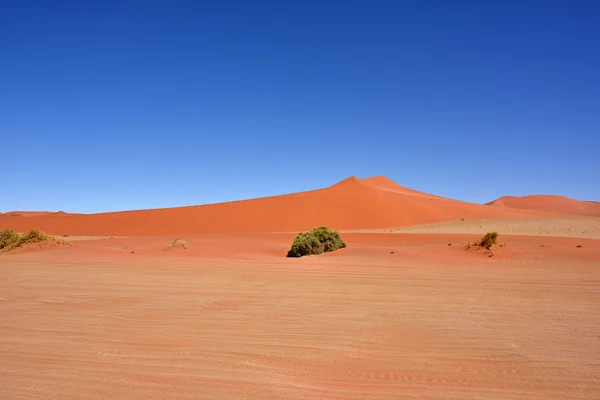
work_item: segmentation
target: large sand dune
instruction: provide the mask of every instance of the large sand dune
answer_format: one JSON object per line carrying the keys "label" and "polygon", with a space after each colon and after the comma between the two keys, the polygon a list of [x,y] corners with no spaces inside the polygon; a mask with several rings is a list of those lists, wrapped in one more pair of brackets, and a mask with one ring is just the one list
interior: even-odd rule
{"label": "large sand dune", "polygon": [[24,218],[31,217],[53,214],[52,212],[44,211],[10,211],[12,212],[3,213],[5,214],[0,213],[0,216],[7,217],[26,217]]}
{"label": "large sand dune", "polygon": [[515,210],[505,207],[492,207],[443,198],[405,188],[384,177],[378,177],[362,180],[352,177],[323,189],[271,197],[198,206],[117,212],[84,215],[54,214],[40,215],[21,218],[0,216],[0,228],[9,228],[21,231],[34,228],[39,228],[51,234],[144,236],[205,233],[284,232],[295,232],[311,229],[316,226],[325,225],[335,229],[365,229],[388,228],[468,218],[481,218],[510,219],[543,217],[548,215],[538,211]]}
{"label": "large sand dune", "polygon": [[563,196],[549,195],[531,195],[522,197],[512,196],[505,196],[486,204],[492,206],[516,209],[545,211],[546,212],[556,212],[566,214],[571,214],[575,215],[600,217],[600,203],[592,201],[580,201]]}

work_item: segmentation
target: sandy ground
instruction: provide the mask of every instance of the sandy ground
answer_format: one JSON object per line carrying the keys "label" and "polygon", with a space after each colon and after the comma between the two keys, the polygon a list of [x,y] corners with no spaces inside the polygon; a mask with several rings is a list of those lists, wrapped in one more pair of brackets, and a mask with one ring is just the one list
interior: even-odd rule
{"label": "sandy ground", "polygon": [[591,239],[523,236],[500,237],[507,245],[490,258],[477,251],[466,251],[463,246],[482,232],[465,234],[345,234],[348,248],[325,256],[290,259],[283,257],[293,237],[286,234],[187,235],[188,250],[164,251],[172,237],[94,239],[73,242],[71,247],[0,255],[0,399],[536,399],[600,399],[600,241]]}
{"label": "sandy ground", "polygon": [[449,233],[476,234],[495,231],[500,234],[511,235],[538,236],[547,236],[581,238],[600,239],[600,218],[586,217],[587,218],[568,217],[564,218],[535,219],[531,220],[501,220],[469,219],[435,223],[381,230],[362,230],[361,232],[419,233]]}

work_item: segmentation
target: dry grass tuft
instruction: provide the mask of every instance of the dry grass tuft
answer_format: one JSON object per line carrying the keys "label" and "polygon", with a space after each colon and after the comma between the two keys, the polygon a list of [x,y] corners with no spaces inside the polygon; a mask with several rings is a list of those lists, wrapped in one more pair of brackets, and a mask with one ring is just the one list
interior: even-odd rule
{"label": "dry grass tuft", "polygon": [[[488,232],[486,235],[472,243],[467,244],[465,247],[467,250],[473,247],[477,247],[478,250],[483,248],[487,250],[483,253],[492,258],[493,254],[491,250],[493,246],[497,244],[497,239],[499,235],[497,232]],[[504,245],[500,245],[500,247],[504,247]]]}
{"label": "dry grass tuft", "polygon": [[497,244],[497,239],[499,235],[497,232],[488,232],[487,234],[478,240],[476,240],[472,243],[467,244],[466,248],[468,249],[473,246],[476,247],[482,247],[488,250],[489,250],[493,247],[492,246]]}
{"label": "dry grass tuft", "polygon": [[167,247],[167,248],[180,247],[184,249],[187,249],[187,244],[184,240],[178,239],[174,239]]}
{"label": "dry grass tuft", "polygon": [[14,250],[24,246],[24,245],[48,241],[52,241],[57,243],[70,245],[70,243],[64,240],[53,237],[42,232],[38,229],[33,229],[27,232],[20,234],[9,229],[0,230],[0,251],[6,252]]}

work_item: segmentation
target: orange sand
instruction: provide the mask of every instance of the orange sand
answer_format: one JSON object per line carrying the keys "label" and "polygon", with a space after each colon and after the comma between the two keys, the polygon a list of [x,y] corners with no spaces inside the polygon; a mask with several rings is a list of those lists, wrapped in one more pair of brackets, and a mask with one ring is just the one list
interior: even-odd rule
{"label": "orange sand", "polygon": [[501,236],[507,246],[493,258],[464,250],[463,245],[479,236],[472,234],[344,234],[349,247],[323,256],[289,259],[284,257],[294,234],[228,234],[181,235],[189,249],[163,251],[174,236],[139,237],[72,241],[74,246],[0,256],[0,399],[207,399],[304,399],[309,400],[466,399],[547,399],[576,400],[600,398],[600,299],[600,247],[597,240],[547,237]]}
{"label": "orange sand", "polygon": [[550,215],[539,211],[514,210],[506,207],[493,207],[437,197],[402,187],[384,177],[378,177],[362,180],[352,177],[325,189],[257,199],[198,206],[118,212],[85,215],[55,214],[40,215],[23,218],[0,216],[0,228],[9,228],[19,231],[37,228],[54,235],[140,236],[171,235],[205,233],[284,232],[296,232],[322,225],[341,230],[388,228],[467,218],[513,218],[542,218]]}
{"label": "orange sand", "polygon": [[580,201],[562,196],[548,195],[532,195],[523,197],[505,196],[486,204],[494,206],[516,209],[533,210],[585,216],[589,216],[600,217],[600,203],[591,201]]}
{"label": "orange sand", "polygon": [[0,217],[23,217],[27,218],[28,217],[32,217],[44,215],[53,214],[52,212],[42,211],[10,211],[12,212],[0,213]]}
{"label": "orange sand", "polygon": [[[28,246],[13,253],[0,253],[0,399],[303,399],[310,400],[333,399],[437,399],[547,399],[576,400],[600,398],[600,242],[597,238],[501,235],[493,257],[463,246],[482,236],[488,226],[504,227],[502,232],[525,232],[529,235],[580,235],[598,230],[597,217],[564,217],[554,211],[566,211],[534,200],[531,210],[472,204],[409,190],[381,176],[362,180],[350,178],[325,189],[268,198],[201,206],[83,215],[55,213],[16,216],[0,215],[0,227],[22,231],[36,227],[55,235],[67,234],[72,246],[45,243]],[[340,230],[348,247],[332,253],[294,259],[284,257],[296,233],[322,224]],[[420,224],[428,233],[399,233],[399,227]],[[165,250],[175,237],[184,240],[188,247]],[[386,233],[366,232],[387,227]]]}

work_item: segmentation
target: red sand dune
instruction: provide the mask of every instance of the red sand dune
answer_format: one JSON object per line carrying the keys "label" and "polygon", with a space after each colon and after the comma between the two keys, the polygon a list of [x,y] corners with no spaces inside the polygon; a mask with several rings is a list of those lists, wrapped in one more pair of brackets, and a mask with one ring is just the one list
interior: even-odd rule
{"label": "red sand dune", "polygon": [[205,233],[284,232],[296,232],[322,225],[341,230],[387,228],[467,218],[528,218],[543,217],[547,214],[535,211],[525,211],[499,207],[493,207],[437,197],[407,189],[383,177],[378,177],[361,180],[354,176],[327,188],[305,192],[255,199],[197,206],[91,214],[50,214],[24,218],[10,218],[0,215],[0,228],[9,228],[20,231],[38,227],[49,234],[136,236],[146,236]]}
{"label": "red sand dune", "polygon": [[0,216],[13,217],[33,217],[42,215],[53,214],[52,212],[44,211],[10,211],[12,212],[0,213]]}
{"label": "red sand dune", "polygon": [[442,197],[430,194],[417,191],[412,189],[406,188],[400,185],[395,182],[384,176],[377,176],[369,178],[363,179],[361,181],[365,184],[378,189],[409,195],[424,197],[428,198],[447,199]]}
{"label": "red sand dune", "polygon": [[600,203],[591,201],[580,201],[566,197],[553,195],[531,195],[522,197],[510,196],[505,196],[486,204],[488,205],[516,209],[529,210],[533,210],[549,212],[556,212],[566,214],[600,217]]}

